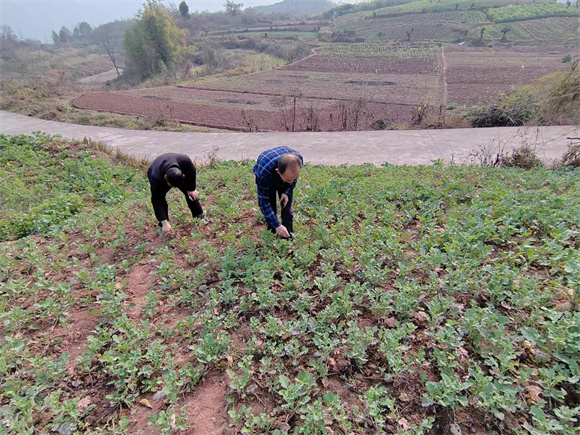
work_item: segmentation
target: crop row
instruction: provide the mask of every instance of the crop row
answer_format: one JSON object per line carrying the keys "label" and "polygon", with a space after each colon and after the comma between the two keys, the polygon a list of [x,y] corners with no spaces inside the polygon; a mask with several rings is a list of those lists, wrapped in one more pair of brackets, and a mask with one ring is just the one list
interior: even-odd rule
{"label": "crop row", "polygon": [[372,57],[392,59],[417,59],[434,58],[437,54],[437,45],[429,43],[411,43],[407,44],[403,43],[386,44],[372,43],[350,43],[348,44],[333,44],[325,46],[319,54],[330,57],[334,56],[343,57]]}
{"label": "crop row", "polygon": [[388,15],[378,15],[371,17],[366,17],[367,20],[387,20],[382,23],[388,25],[395,24],[409,24],[432,23],[445,23],[449,22],[470,23],[480,23],[488,21],[486,14],[484,12],[475,10],[469,10],[467,11],[455,11],[435,13],[422,13],[392,17]]}
{"label": "crop row", "polygon": [[[535,0],[521,0],[517,1],[503,0],[480,0],[476,1],[470,0],[446,0],[435,2],[428,0],[420,0],[400,5],[387,7],[375,10],[376,15],[385,15],[405,13],[421,13],[462,10],[467,10],[505,6],[516,3],[530,3]],[[366,12],[359,14],[362,16],[373,16],[373,12]]]}
{"label": "crop row", "polygon": [[514,23],[514,27],[525,32],[538,41],[544,41],[567,40],[577,41],[578,37],[579,23],[578,18],[571,17],[569,18],[549,18],[519,22],[520,23]]}
{"label": "crop row", "polygon": [[283,96],[291,97],[296,96],[303,98],[314,98],[322,101],[342,99],[356,101],[363,98],[377,102],[409,104],[416,104],[422,102],[437,89],[437,75],[425,75],[332,73],[326,73],[303,71],[290,71],[285,69],[246,76],[219,78],[194,85],[195,89],[216,89],[251,94],[257,94],[266,93],[275,98]]}
{"label": "crop row", "polygon": [[445,24],[422,23],[418,24],[406,23],[399,21],[395,23],[389,23],[390,19],[378,19],[374,20],[364,20],[348,23],[348,30],[355,31],[357,36],[363,37],[371,41],[383,41],[388,40],[417,42],[415,41],[452,41],[463,36],[465,31],[463,25],[452,22]]}
{"label": "crop row", "polygon": [[555,3],[539,3],[516,5],[493,9],[488,10],[487,15],[495,22],[501,22],[516,21],[553,16],[558,16],[565,15],[576,16],[580,15],[580,9],[573,7],[567,7],[565,4],[553,2]]}
{"label": "crop row", "polygon": [[[402,74],[406,75],[421,74],[434,74],[436,69],[436,63],[434,58],[392,58],[370,57],[340,56],[319,56],[311,57],[300,62],[283,68],[287,71],[303,71],[339,73],[354,73],[359,74],[363,73],[374,74]],[[369,81],[376,81],[374,78]]]}
{"label": "crop row", "polygon": [[[578,208],[580,204],[578,176],[574,171],[494,169],[456,165],[402,166],[304,167],[295,195],[296,231],[293,241],[276,240],[265,228],[255,201],[253,162],[218,162],[198,168],[198,188],[210,221],[204,226],[192,221],[178,192],[168,194],[176,238],[161,240],[156,235],[145,173],[115,163],[82,143],[67,144],[48,136],[0,138],[0,170],[13,187],[4,191],[10,212],[27,190],[54,183],[53,196],[66,195],[70,186],[99,184],[90,168],[110,174],[100,185],[107,195],[81,197],[85,209],[39,228],[35,235],[0,245],[0,315],[4,334],[0,344],[0,431],[11,433],[170,433],[206,427],[237,433],[272,434],[428,434],[500,428],[504,434],[575,435],[577,429],[580,346]],[[31,218],[34,223],[52,218],[51,208]],[[115,188],[124,192],[124,200],[107,202]]]}

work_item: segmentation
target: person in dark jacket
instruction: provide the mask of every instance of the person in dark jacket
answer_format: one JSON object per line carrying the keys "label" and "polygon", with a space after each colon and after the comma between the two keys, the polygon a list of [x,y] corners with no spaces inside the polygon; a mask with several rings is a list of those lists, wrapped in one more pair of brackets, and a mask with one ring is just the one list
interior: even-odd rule
{"label": "person in dark jacket", "polygon": [[147,173],[151,189],[151,200],[155,214],[161,228],[164,236],[168,235],[171,231],[168,214],[168,205],[166,199],[167,192],[173,187],[178,188],[184,195],[193,217],[203,219],[203,210],[199,201],[199,194],[196,188],[196,169],[190,158],[186,155],[174,153],[168,153],[158,156],[149,168]]}
{"label": "person in dark jacket", "polygon": [[[253,170],[256,177],[256,181],[259,206],[266,220],[269,230],[284,238],[290,238],[293,231],[293,211],[292,206],[293,192],[303,164],[303,158],[298,152],[288,147],[282,146],[267,150],[261,153]],[[280,198],[282,222],[279,221],[276,215],[277,209],[277,194]]]}

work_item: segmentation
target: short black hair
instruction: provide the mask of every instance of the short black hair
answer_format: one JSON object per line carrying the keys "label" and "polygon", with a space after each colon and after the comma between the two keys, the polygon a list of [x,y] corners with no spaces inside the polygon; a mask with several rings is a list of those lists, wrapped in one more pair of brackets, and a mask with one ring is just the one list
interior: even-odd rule
{"label": "short black hair", "polygon": [[183,173],[182,172],[179,168],[175,167],[170,167],[166,173],[165,178],[168,183],[172,186],[177,187],[181,187],[184,181]]}
{"label": "short black hair", "polygon": [[287,169],[296,170],[300,169],[302,166],[302,161],[298,155],[294,154],[287,153],[279,157],[278,162],[278,169],[282,174],[286,172]]}

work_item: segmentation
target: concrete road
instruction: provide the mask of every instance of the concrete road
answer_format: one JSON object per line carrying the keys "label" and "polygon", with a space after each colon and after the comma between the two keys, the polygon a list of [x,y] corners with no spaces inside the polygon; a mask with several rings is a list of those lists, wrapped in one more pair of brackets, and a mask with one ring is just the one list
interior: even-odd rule
{"label": "concrete road", "polygon": [[179,152],[189,155],[195,162],[205,162],[213,154],[221,160],[255,159],[261,151],[278,145],[287,145],[301,152],[306,161],[315,164],[331,165],[372,163],[378,165],[386,162],[399,165],[406,164],[410,165],[431,164],[433,160],[454,161],[461,164],[472,162],[471,154],[484,150],[495,155],[501,149],[508,151],[527,143],[535,147],[539,157],[545,161],[550,162],[561,157],[574,139],[580,137],[580,126],[526,127],[514,127],[473,129],[342,132],[268,133],[189,133],[146,131],[87,126],[43,120],[0,110],[0,133],[11,135],[24,134],[40,131],[73,139],[91,138],[136,157],[153,157],[166,152]]}

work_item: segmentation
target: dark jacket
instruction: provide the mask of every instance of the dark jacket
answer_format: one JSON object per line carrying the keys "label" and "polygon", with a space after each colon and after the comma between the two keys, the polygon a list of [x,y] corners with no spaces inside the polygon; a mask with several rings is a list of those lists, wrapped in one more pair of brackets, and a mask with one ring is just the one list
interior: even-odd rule
{"label": "dark jacket", "polygon": [[174,153],[168,153],[157,157],[149,168],[147,173],[149,181],[151,185],[152,201],[156,217],[160,222],[168,219],[166,208],[168,207],[165,198],[166,194],[171,188],[165,179],[166,172],[172,167],[176,167],[180,169],[185,176],[183,184],[178,189],[185,194],[189,191],[194,191],[196,188],[196,170],[190,158],[186,155]]}

